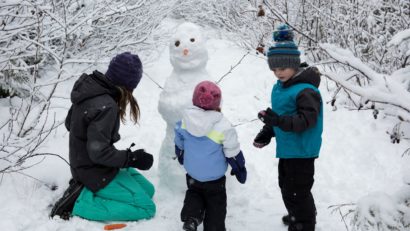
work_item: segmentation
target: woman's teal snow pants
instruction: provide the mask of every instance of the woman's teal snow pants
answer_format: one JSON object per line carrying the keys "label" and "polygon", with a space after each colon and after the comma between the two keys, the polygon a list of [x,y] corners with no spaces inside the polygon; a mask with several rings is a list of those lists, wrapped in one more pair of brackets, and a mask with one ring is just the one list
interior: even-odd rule
{"label": "woman's teal snow pants", "polygon": [[95,193],[84,187],[79,197],[76,201],[72,214],[89,220],[102,221],[134,221],[142,219],[147,219],[151,218],[155,215],[156,209],[155,205],[152,199],[155,190],[153,185],[142,175],[133,168],[128,168],[124,169],[121,169],[115,178],[105,187]]}

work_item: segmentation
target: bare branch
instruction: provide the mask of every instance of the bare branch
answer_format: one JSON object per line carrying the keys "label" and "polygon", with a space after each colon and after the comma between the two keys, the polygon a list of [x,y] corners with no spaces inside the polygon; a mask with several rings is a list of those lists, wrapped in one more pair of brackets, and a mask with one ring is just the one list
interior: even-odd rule
{"label": "bare branch", "polygon": [[232,73],[232,72],[236,67],[240,65],[243,59],[248,55],[249,55],[250,52],[249,51],[245,54],[244,54],[242,58],[233,66],[232,65],[230,69],[227,73],[220,77],[220,78],[217,82],[216,80],[216,84],[218,84],[227,76]]}

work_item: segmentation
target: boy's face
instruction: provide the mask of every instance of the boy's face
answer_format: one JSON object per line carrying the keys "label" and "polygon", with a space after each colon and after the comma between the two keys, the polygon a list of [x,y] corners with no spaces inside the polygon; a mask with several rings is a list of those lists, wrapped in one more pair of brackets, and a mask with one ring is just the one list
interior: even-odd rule
{"label": "boy's face", "polygon": [[274,68],[273,71],[275,75],[281,82],[285,82],[287,81],[291,78],[296,74],[296,70],[293,68]]}

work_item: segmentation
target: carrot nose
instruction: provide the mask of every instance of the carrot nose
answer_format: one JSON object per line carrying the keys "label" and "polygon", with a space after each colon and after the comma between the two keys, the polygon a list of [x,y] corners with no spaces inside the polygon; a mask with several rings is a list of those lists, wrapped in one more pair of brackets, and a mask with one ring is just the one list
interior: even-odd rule
{"label": "carrot nose", "polygon": [[183,55],[186,56],[188,55],[189,51],[188,49],[184,49],[183,51]]}

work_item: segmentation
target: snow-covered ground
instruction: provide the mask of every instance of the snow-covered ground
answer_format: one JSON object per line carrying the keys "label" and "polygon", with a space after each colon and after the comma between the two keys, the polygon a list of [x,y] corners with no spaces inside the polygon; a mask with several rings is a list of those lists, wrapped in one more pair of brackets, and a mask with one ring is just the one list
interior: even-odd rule
{"label": "snow-covered ground", "polygon": [[[402,154],[409,145],[406,141],[393,145],[385,131],[391,129],[391,123],[388,118],[375,120],[369,111],[349,111],[339,106],[335,112],[327,102],[332,98],[325,88],[326,79],[322,79],[321,91],[324,102],[324,123],[323,144],[320,156],[316,163],[315,183],[313,190],[318,212],[317,230],[343,231],[347,229],[338,213],[333,213],[329,206],[346,203],[355,203],[360,198],[376,191],[394,194],[403,186],[401,167],[404,160]],[[234,177],[227,176],[228,212],[226,220],[227,229],[231,231],[244,231],[251,230],[266,231],[270,230],[283,231],[288,230],[280,221],[285,212],[277,182],[277,168],[278,160],[274,158],[275,141],[263,149],[257,149],[252,146],[253,139],[262,126],[261,122],[256,119],[257,112],[269,106],[270,90],[276,79],[269,69],[263,56],[252,53],[244,58],[239,66],[221,81],[220,85],[223,95],[222,111],[232,123],[236,125],[242,149],[246,159],[249,180],[243,185],[239,184]],[[7,231],[34,230],[103,230],[104,223],[87,221],[77,217],[67,221],[56,218],[52,220],[48,218],[51,204],[59,197],[66,187],[70,176],[69,167],[60,159],[48,157],[42,163],[25,171],[25,173],[49,184],[56,184],[60,187],[54,192],[38,181],[16,173],[3,176],[0,186],[0,228]],[[116,144],[118,148],[127,148],[131,142],[136,142],[136,148],[144,148],[158,160],[158,153],[165,134],[166,125],[157,110],[160,88],[145,75],[134,93],[141,107],[141,121],[135,126],[130,122],[120,128],[122,139]],[[151,220],[127,223],[125,230],[181,230],[182,224],[179,217],[185,191],[171,191],[157,186],[154,198],[157,208],[157,215]],[[207,43],[209,54],[208,71],[217,81],[247,53],[230,41],[218,39],[217,34],[209,32],[210,38]],[[169,61],[168,47],[164,46],[161,55],[154,63],[145,66],[145,72],[162,86],[173,69]],[[68,134],[62,125],[52,136],[44,150],[55,153],[59,153],[68,160]],[[142,174],[158,186],[158,169],[155,164],[152,169]],[[60,100],[53,102],[68,109],[58,109],[58,118],[63,120],[70,105],[69,100]],[[59,95],[69,96],[73,81],[60,85]],[[2,112],[7,103],[0,102]]]}

